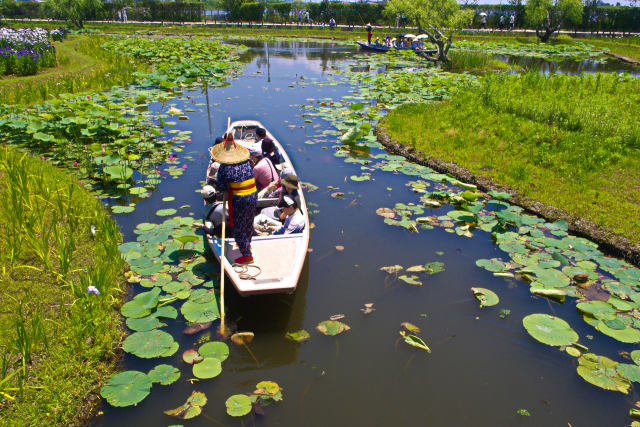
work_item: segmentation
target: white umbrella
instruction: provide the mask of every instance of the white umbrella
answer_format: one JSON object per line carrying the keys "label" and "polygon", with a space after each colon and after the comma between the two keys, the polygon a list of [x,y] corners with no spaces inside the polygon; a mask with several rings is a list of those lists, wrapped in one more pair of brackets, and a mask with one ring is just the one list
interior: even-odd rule
{"label": "white umbrella", "polygon": [[405,36],[403,37],[408,38],[415,38],[416,36],[412,34],[405,34]]}
{"label": "white umbrella", "polygon": [[428,38],[429,37],[425,34],[421,34],[417,36],[414,38],[417,40]]}
{"label": "white umbrella", "polygon": [[478,14],[481,16],[487,16],[487,13],[486,12],[482,12]]}

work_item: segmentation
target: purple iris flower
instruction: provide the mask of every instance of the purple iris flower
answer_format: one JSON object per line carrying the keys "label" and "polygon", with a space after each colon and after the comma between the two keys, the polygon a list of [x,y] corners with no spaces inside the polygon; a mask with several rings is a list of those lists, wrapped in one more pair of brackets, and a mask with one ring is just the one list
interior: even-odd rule
{"label": "purple iris flower", "polygon": [[100,293],[98,289],[95,286],[91,285],[89,287],[88,285],[87,291],[89,294],[93,293],[97,295],[100,295]]}

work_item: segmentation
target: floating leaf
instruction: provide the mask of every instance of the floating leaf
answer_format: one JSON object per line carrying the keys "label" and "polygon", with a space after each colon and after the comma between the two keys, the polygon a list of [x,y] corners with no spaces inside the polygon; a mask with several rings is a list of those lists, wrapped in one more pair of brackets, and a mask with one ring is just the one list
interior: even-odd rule
{"label": "floating leaf", "polygon": [[631,364],[618,364],[616,368],[618,372],[623,376],[630,380],[630,381],[640,383],[640,366]]}
{"label": "floating leaf", "polygon": [[480,307],[493,306],[499,303],[499,298],[497,294],[489,289],[476,287],[472,287],[471,289],[474,294],[476,298],[480,303]]}
{"label": "floating leaf", "polygon": [[206,323],[218,319],[220,315],[217,303],[218,302],[212,301],[201,303],[195,302],[190,299],[183,304],[180,311],[187,321],[197,323]]}
{"label": "floating leaf", "polygon": [[159,330],[154,330],[143,332],[136,332],[127,337],[123,343],[122,347],[124,351],[135,355],[142,358],[146,358],[165,357],[170,356],[176,352],[178,348],[178,344],[169,333]]}
{"label": "floating leaf", "polygon": [[545,314],[537,313],[526,316],[522,321],[525,328],[530,335],[537,340],[545,344],[553,346],[563,346],[570,345],[578,341],[578,335],[563,319]]}
{"label": "floating leaf", "polygon": [[344,193],[342,192],[335,192],[330,194],[330,196],[333,198],[342,198],[344,197]]}
{"label": "floating leaf", "polygon": [[393,274],[403,270],[403,267],[400,265],[395,265],[391,266],[385,266],[380,268],[380,270],[385,271],[389,274]]}
{"label": "floating leaf", "polygon": [[159,216],[167,216],[174,215],[177,211],[177,210],[172,208],[169,208],[165,209],[161,209],[156,212],[156,215]]}
{"label": "floating leaf", "polygon": [[135,405],[144,399],[150,392],[152,385],[152,381],[145,373],[137,371],[127,371],[115,375],[107,380],[104,386],[102,386],[100,393],[102,397],[106,399],[108,403],[113,406],[120,407]]}
{"label": "floating leaf", "polygon": [[310,336],[309,332],[303,329],[295,332],[288,332],[285,336],[286,338],[296,342],[302,342],[307,340],[311,337]]}
{"label": "floating leaf", "polygon": [[396,216],[395,211],[389,208],[383,207],[376,209],[376,214],[382,216],[386,218],[393,218]]}
{"label": "floating leaf", "polygon": [[162,385],[168,385],[174,383],[180,376],[180,370],[173,366],[166,364],[162,364],[157,366],[148,373],[148,375],[152,382],[156,383],[160,383]]}
{"label": "floating leaf", "polygon": [[602,301],[590,301],[588,302],[582,302],[577,304],[576,307],[580,312],[589,314],[592,317],[602,320],[614,320],[616,317],[616,309],[606,302]]}
{"label": "floating leaf", "polygon": [[628,379],[620,374],[617,369],[618,363],[604,356],[599,356],[592,353],[585,353],[578,360],[579,365],[577,371],[580,376],[588,382],[604,389],[618,391],[627,394],[632,382]]}
{"label": "floating leaf", "polygon": [[168,197],[164,197],[163,196],[162,201],[167,202],[176,200],[175,199],[175,197],[171,196],[166,196]]}
{"label": "floating leaf", "polygon": [[492,272],[501,272],[507,270],[505,262],[502,262],[496,258],[490,259],[482,259],[476,260],[476,265],[485,269]]}
{"label": "floating leaf", "polygon": [[633,361],[636,365],[640,365],[640,350],[635,350],[630,353],[630,356]]}
{"label": "floating leaf", "polygon": [[335,320],[327,320],[319,323],[316,327],[318,331],[325,335],[334,336],[346,331],[350,330],[349,326],[339,321]]}
{"label": "floating leaf", "polygon": [[153,309],[158,305],[158,297],[161,292],[161,288],[155,288],[148,292],[143,292],[138,294],[130,301],[124,304],[121,309],[121,312],[124,317],[135,318],[141,318],[150,314]]}
{"label": "floating leaf", "polygon": [[205,359],[201,362],[193,365],[193,374],[196,378],[203,379],[208,379],[213,378],[217,376],[222,372],[221,361],[215,358],[203,358]]}
{"label": "floating leaf", "polygon": [[229,354],[229,348],[227,344],[223,342],[219,341],[213,341],[204,344],[198,349],[198,353],[202,356],[206,358],[215,358],[222,362],[228,358]]}
{"label": "floating leaf", "polygon": [[252,341],[254,337],[254,333],[250,332],[240,332],[233,334],[231,337],[232,342],[237,345],[246,345],[248,344]]}
{"label": "floating leaf", "polygon": [[407,268],[406,271],[409,272],[417,272],[417,273],[426,271],[426,268],[422,265],[415,265],[417,266],[412,266]]}
{"label": "floating leaf", "polygon": [[233,417],[240,417],[246,415],[251,411],[252,407],[252,403],[251,398],[246,395],[240,394],[236,394],[228,398],[225,403],[227,410],[228,414]]}
{"label": "floating leaf", "polygon": [[278,401],[282,400],[282,390],[280,386],[276,382],[270,381],[260,381],[256,386],[256,390],[252,394],[256,396],[260,396],[264,400],[271,400]]}
{"label": "floating leaf", "polygon": [[420,333],[421,331],[421,329],[417,326],[409,322],[402,322],[401,325],[403,327],[409,331],[409,332],[416,333]]}
{"label": "floating leaf", "polygon": [[207,399],[204,393],[195,391],[193,391],[191,395],[187,400],[186,403],[177,408],[170,410],[164,411],[165,414],[181,419],[191,419],[201,414],[203,406],[207,403]]}
{"label": "floating leaf", "polygon": [[414,335],[404,335],[404,333],[401,333],[404,339],[404,342],[414,347],[422,349],[428,352],[428,353],[432,353],[430,349],[422,339]]}
{"label": "floating leaf", "polygon": [[412,275],[402,275],[397,278],[411,285],[418,286],[422,286],[422,282],[418,280],[418,276]]}
{"label": "floating leaf", "polygon": [[189,364],[193,364],[201,362],[204,358],[194,349],[189,349],[185,351],[184,350],[182,357],[184,362],[188,363]]}
{"label": "floating leaf", "polygon": [[430,275],[436,274],[445,271],[444,264],[443,262],[435,261],[436,262],[427,263],[425,266],[425,271]]}

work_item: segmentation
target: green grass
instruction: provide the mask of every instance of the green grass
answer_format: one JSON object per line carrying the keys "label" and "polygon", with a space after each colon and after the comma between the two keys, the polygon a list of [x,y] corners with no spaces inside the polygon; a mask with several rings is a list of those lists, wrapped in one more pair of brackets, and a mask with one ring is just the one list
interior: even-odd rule
{"label": "green grass", "polygon": [[[118,312],[113,308],[123,297],[122,279],[124,268],[117,246],[121,237],[116,225],[99,202],[86,192],[77,181],[52,165],[11,147],[0,146],[0,192],[3,202],[0,212],[0,271],[2,277],[0,288],[0,359],[0,424],[43,425],[83,424],[92,404],[86,398],[99,387],[117,364],[116,349],[123,333]],[[99,289],[101,295],[89,294],[86,288],[91,285]],[[95,226],[95,237],[91,230]]]}
{"label": "green grass", "polygon": [[135,80],[134,73],[138,71],[145,72],[150,69],[149,65],[128,56],[106,50],[99,47],[109,38],[102,36],[72,36],[63,42],[56,43],[58,66],[44,71],[36,75],[23,77],[9,76],[0,79],[0,98],[4,103],[27,106],[39,103],[54,98],[63,93],[70,93],[86,91],[100,91],[108,89],[116,85],[124,85]]}
{"label": "green grass", "polygon": [[[523,196],[560,208],[575,217],[588,219],[612,232],[626,236],[633,243],[640,243],[640,145],[640,81],[611,75],[571,77],[557,75],[550,78],[531,73],[523,76],[494,75],[489,77],[476,89],[462,92],[446,103],[406,105],[395,110],[386,117],[382,124],[393,138],[442,160],[455,162],[475,174],[486,176],[515,189]],[[426,135],[415,142],[414,135]]]}

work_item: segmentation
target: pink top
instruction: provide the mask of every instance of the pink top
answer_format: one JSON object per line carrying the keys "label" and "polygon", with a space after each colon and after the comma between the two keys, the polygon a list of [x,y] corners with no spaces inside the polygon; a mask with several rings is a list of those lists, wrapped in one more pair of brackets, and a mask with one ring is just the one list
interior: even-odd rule
{"label": "pink top", "polygon": [[270,160],[266,158],[262,158],[254,167],[253,169],[257,186],[259,190],[264,188],[270,184],[270,183],[279,179],[279,175],[277,171]]}

